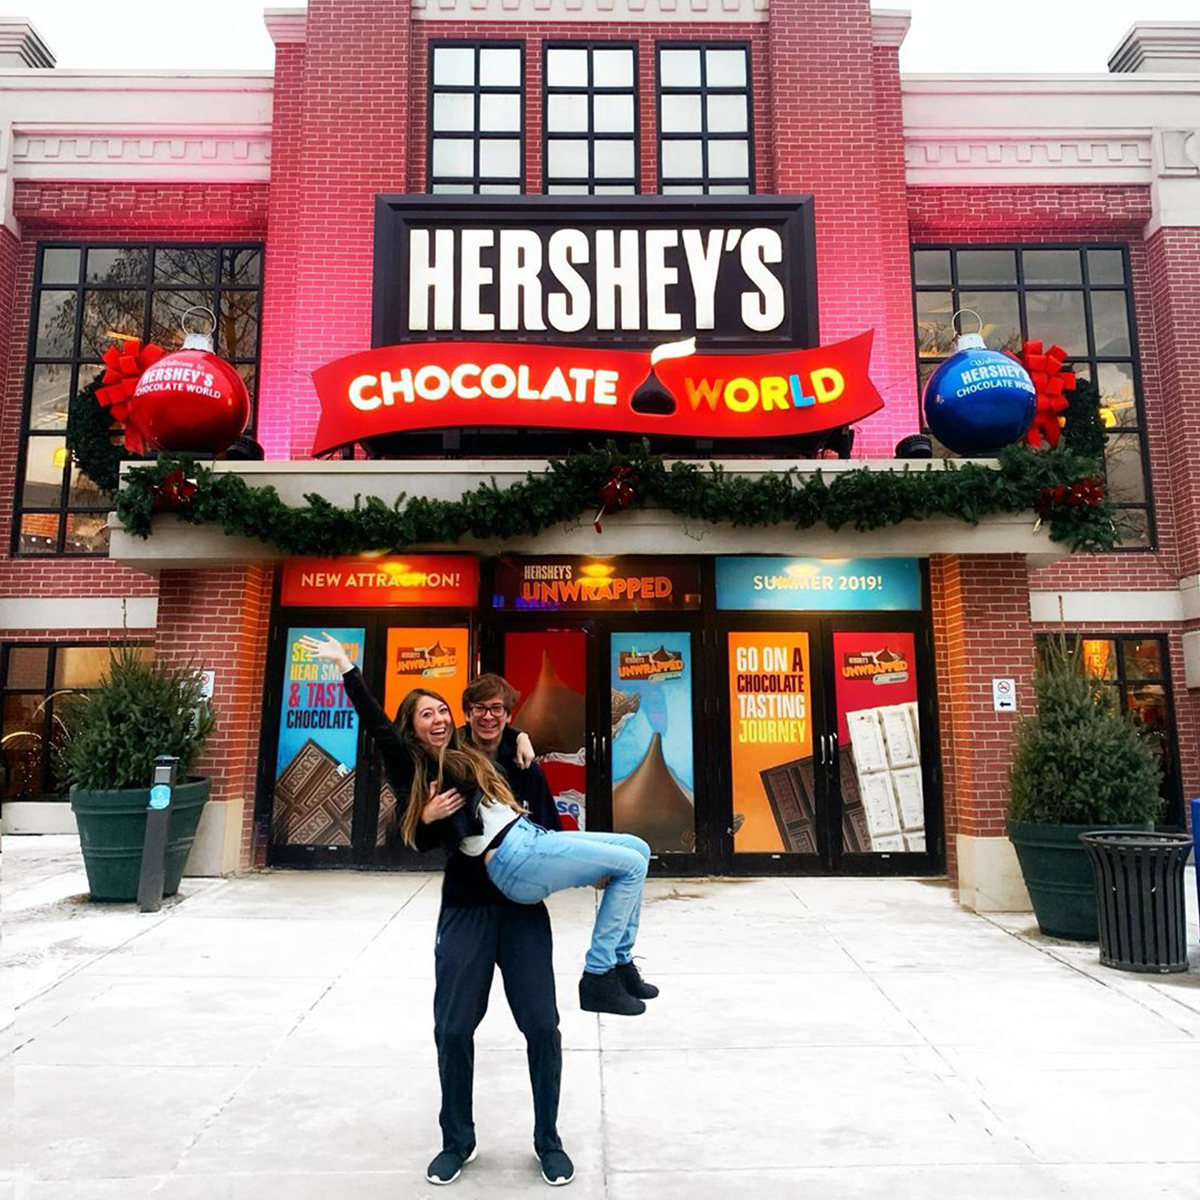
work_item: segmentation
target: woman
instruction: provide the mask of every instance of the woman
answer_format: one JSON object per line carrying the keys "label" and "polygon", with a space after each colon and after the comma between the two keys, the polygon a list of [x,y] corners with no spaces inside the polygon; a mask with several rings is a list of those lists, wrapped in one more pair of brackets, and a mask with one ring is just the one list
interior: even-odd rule
{"label": "woman", "polygon": [[[497,767],[456,729],[449,705],[437,692],[416,688],[402,700],[390,733],[376,730],[376,737],[389,743],[384,754],[385,772],[400,804],[408,797],[399,825],[404,843],[416,849],[418,828],[424,824],[448,853],[483,857],[488,878],[508,898],[522,904],[537,904],[554,891],[594,884],[607,877],[579,987],[580,1005],[584,1010],[637,1016],[646,1010],[642,999],[655,997],[659,990],[642,980],[632,958],[650,849],[642,839],[628,834],[548,831],[530,821]],[[341,643],[326,632],[322,641],[305,635],[299,642],[318,659],[335,663],[347,677],[354,669]],[[357,689],[347,691],[361,717],[373,701]]]}

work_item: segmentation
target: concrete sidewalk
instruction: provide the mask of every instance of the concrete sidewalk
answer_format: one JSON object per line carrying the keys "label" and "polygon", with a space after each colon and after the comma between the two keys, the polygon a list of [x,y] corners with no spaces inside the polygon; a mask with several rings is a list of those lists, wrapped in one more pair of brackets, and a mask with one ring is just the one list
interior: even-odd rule
{"label": "concrete sidewalk", "polygon": [[[792,1200],[797,1197],[885,1200],[1200,1197],[1200,954],[1186,976],[1138,978],[1099,968],[1095,951],[1039,938],[1029,916],[992,921],[960,911],[945,883],[902,880],[759,879],[650,882],[639,947],[644,973],[664,990],[642,1019],[600,1018],[579,1012],[574,992],[596,898],[582,889],[552,898],[565,1060],[560,1132],[576,1163],[575,1200]],[[439,1143],[430,996],[440,876],[278,872],[225,881],[186,880],[181,897],[155,916],[88,902],[75,838],[6,838],[3,848],[5,982],[17,1005],[3,1070],[15,1083],[12,1179],[0,1196],[26,1200],[418,1200],[437,1194],[422,1172]],[[543,1194],[531,1147],[531,1110],[523,1049],[498,982],[477,1039],[476,1118],[481,1152],[448,1195],[494,1199]],[[1196,933],[1194,882],[1189,878],[1192,939]]]}

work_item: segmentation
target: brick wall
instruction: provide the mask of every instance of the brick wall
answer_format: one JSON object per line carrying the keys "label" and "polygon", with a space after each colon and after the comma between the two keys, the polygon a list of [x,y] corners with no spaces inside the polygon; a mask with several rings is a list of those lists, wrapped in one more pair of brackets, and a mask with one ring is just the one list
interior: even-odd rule
{"label": "brick wall", "polygon": [[213,702],[218,720],[197,771],[213,779],[212,800],[219,802],[240,798],[245,801],[241,859],[243,866],[252,862],[253,820],[273,571],[270,566],[250,565],[198,571],[164,570],[160,580],[156,658],[166,664],[192,664],[215,671]]}
{"label": "brick wall", "polygon": [[[18,182],[13,207],[22,225],[22,239],[14,254],[4,233],[0,273],[12,262],[11,318],[0,323],[0,329],[10,333],[10,353],[4,356],[0,385],[0,479],[15,481],[19,450],[36,247],[38,240],[106,240],[116,243],[144,240],[187,241],[265,237],[267,185],[158,185]],[[0,487],[0,596],[154,596],[156,581],[103,558],[11,558],[11,536],[15,495],[12,485]]]}
{"label": "brick wall", "polygon": [[1159,364],[1158,330],[1163,318],[1153,287],[1147,251],[1141,232],[1151,213],[1149,188],[1137,186],[1044,187],[908,188],[908,214],[912,241],[934,244],[1041,243],[1060,241],[1119,241],[1128,244],[1143,386],[1143,398],[1158,537],[1155,551],[1073,556],[1049,567],[1030,572],[1030,585],[1036,590],[1169,590],[1178,587],[1180,556],[1170,475],[1165,395]]}
{"label": "brick wall", "polygon": [[1026,568],[1022,556],[933,556],[930,566],[932,611],[942,757],[948,871],[952,879],[957,879],[956,833],[982,837],[1003,836],[1008,793],[1007,778],[1016,723],[1016,714],[993,711],[992,677],[1015,678],[1020,709],[1032,711],[1033,634],[1029,616]]}

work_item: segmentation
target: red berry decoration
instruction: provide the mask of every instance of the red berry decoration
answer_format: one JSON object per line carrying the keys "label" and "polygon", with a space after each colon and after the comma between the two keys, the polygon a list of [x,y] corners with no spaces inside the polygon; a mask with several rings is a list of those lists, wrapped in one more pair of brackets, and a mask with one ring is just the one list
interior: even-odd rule
{"label": "red berry decoration", "polygon": [[618,465],[611,468],[609,476],[600,486],[597,493],[601,506],[594,519],[594,526],[597,533],[602,532],[601,519],[606,512],[623,510],[629,507],[636,498],[635,488],[639,478],[629,466]]}
{"label": "red berry decoration", "polygon": [[177,512],[185,510],[197,492],[196,481],[187,479],[182,469],[176,469],[167,474],[160,484],[154,488],[152,505],[154,513],[169,512]]}
{"label": "red berry decoration", "polygon": [[215,325],[215,318],[209,309],[197,308],[184,313],[183,324],[185,337],[182,349],[161,358],[141,374],[130,402],[128,423],[152,449],[177,452],[192,451],[218,453],[228,448],[245,429],[250,413],[249,397],[244,381],[235,369],[214,353],[211,335],[189,331],[186,323],[190,312],[205,312]]}
{"label": "red berry decoration", "polygon": [[1042,341],[1025,341],[1020,356],[1014,355],[1028,371],[1036,389],[1036,408],[1033,420],[1026,434],[1027,443],[1035,448],[1044,445],[1050,448],[1056,447],[1060,441],[1068,399],[1063,393],[1073,391],[1077,385],[1075,373],[1063,367],[1068,352],[1056,344],[1044,351]]}

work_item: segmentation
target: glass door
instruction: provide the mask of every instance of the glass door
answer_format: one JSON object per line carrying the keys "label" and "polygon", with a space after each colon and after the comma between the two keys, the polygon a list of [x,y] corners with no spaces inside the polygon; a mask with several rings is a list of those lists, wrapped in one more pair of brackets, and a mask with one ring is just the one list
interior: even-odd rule
{"label": "glass door", "polygon": [[911,620],[880,615],[830,618],[824,632],[830,649],[826,697],[835,717],[826,739],[832,817],[836,831],[830,865],[845,873],[919,872],[934,869],[942,854],[942,823],[938,750],[932,667],[926,631]]}
{"label": "glass door", "polygon": [[707,839],[698,842],[697,803],[697,651],[700,634],[665,623],[635,630],[610,631],[607,635],[607,711],[602,732],[601,760],[606,770],[606,795],[611,798],[611,830],[642,836],[667,872],[691,871],[705,852]]}
{"label": "glass door", "polygon": [[821,647],[814,622],[793,618],[742,617],[725,620],[717,638],[719,668],[716,686],[719,700],[714,738],[724,740],[728,748],[718,781],[725,800],[724,812],[714,812],[714,835],[722,842],[726,869],[740,874],[819,871],[829,856],[824,747],[819,678]]}

